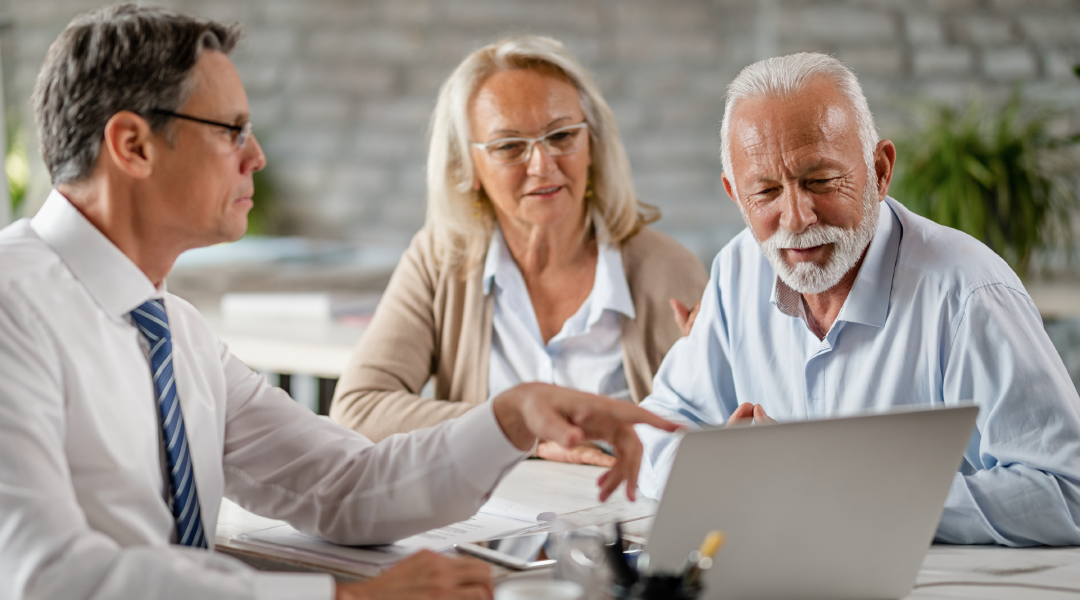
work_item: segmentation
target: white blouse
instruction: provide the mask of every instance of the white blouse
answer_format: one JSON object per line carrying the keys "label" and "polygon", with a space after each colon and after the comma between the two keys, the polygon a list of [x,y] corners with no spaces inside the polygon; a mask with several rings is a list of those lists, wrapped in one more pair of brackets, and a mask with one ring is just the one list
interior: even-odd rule
{"label": "white blouse", "polygon": [[[619,249],[605,242],[599,245],[595,277],[591,292],[576,313],[565,321],[562,328],[546,345],[543,341],[535,313],[523,276],[504,239],[501,229],[497,227],[488,249],[483,276],[484,294],[495,293],[488,385],[488,399],[522,382],[544,382],[629,401],[631,396],[624,370],[621,337],[621,319],[636,317]],[[599,219],[594,219],[597,229],[601,227]]]}

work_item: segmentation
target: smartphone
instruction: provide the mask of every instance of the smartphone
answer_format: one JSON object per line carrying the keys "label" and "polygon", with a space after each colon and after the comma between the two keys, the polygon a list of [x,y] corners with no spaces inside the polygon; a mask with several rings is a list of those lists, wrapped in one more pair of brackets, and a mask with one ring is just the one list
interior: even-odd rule
{"label": "smartphone", "polygon": [[541,532],[523,535],[503,537],[480,542],[455,544],[455,549],[503,566],[519,570],[528,570],[553,565],[556,561],[548,555],[549,532]]}

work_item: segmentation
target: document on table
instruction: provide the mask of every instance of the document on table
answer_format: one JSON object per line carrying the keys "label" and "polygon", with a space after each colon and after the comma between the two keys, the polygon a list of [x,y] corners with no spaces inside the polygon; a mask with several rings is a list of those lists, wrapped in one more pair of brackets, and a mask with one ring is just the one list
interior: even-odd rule
{"label": "document on table", "polygon": [[313,555],[331,562],[364,563],[378,567],[384,567],[423,549],[439,552],[448,550],[458,543],[479,541],[543,528],[555,519],[556,514],[494,496],[472,517],[464,521],[418,534],[389,545],[377,546],[341,546],[308,536],[287,525],[278,526],[235,536],[234,541],[290,554]]}

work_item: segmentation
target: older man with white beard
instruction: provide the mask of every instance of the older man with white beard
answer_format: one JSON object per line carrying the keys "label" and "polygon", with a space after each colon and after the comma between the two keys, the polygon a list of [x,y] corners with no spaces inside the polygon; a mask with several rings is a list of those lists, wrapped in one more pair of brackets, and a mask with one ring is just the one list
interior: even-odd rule
{"label": "older man with white beard", "polygon": [[[942,543],[1025,545],[1080,545],[1080,399],[1022,283],[1001,259],[974,238],[916,216],[887,195],[897,150],[889,140],[878,141],[870,110],[855,76],[837,60],[821,54],[798,54],[762,61],[746,68],[729,86],[721,134],[725,189],[741,210],[748,227],[718,254],[691,333],[671,348],[642,406],[671,420],[697,426],[746,421],[797,420],[884,410],[901,405],[948,406],[973,399],[982,409],[950,491],[936,537]],[[643,493],[658,498],[677,446],[670,435],[641,430],[647,456],[640,479]]]}

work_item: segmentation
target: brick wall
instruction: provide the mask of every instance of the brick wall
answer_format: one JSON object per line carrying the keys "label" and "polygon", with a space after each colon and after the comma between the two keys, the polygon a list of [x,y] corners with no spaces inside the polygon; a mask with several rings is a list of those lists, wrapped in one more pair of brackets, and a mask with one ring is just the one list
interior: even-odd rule
{"label": "brick wall", "polygon": [[[510,33],[548,34],[561,39],[594,73],[614,110],[629,152],[639,196],[664,210],[660,228],[673,234],[707,261],[742,225],[737,211],[721,189],[717,137],[724,87],[743,65],[761,57],[804,50],[833,52],[860,75],[883,135],[895,135],[912,125],[912,103],[923,97],[959,103],[973,94],[999,99],[1021,82],[1031,95],[1080,110],[1080,83],[1069,71],[1080,59],[1080,2],[1073,0],[764,0],[760,1],[526,0],[169,0],[161,3],[190,13],[245,23],[249,37],[234,55],[250,97],[256,129],[270,159],[269,173],[281,197],[283,232],[347,239],[382,237],[406,240],[423,222],[425,127],[439,84],[468,51]],[[99,4],[81,0],[9,0],[13,24],[4,33],[6,99],[30,122],[26,99],[47,47],[70,18]],[[48,190],[48,181],[37,159],[30,204],[42,201]]]}

